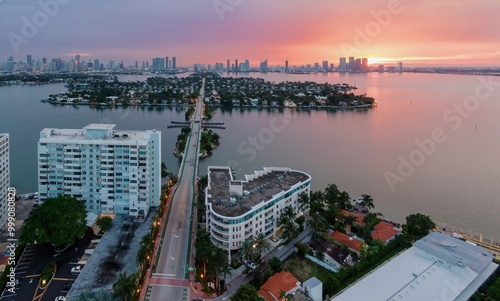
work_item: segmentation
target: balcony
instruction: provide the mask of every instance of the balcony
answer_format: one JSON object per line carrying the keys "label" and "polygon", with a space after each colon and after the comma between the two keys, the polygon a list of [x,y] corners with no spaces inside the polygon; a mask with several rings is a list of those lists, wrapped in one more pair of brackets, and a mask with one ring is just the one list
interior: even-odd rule
{"label": "balcony", "polygon": [[226,234],[230,232],[228,231],[230,230],[214,225],[213,224],[211,229],[216,231],[220,233]]}
{"label": "balcony", "polygon": [[224,236],[225,235],[220,234],[212,229],[211,232],[212,237],[213,237],[220,241],[224,242],[228,242],[229,240],[229,239],[228,235]]}

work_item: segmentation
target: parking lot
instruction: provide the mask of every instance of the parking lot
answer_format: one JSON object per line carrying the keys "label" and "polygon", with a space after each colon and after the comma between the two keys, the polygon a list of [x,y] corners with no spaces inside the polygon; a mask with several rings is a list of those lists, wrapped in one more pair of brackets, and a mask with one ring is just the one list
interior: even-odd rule
{"label": "parking lot", "polygon": [[[79,274],[70,272],[72,268],[79,266],[78,262],[83,255],[91,240],[95,238],[92,229],[88,228],[85,236],[74,244],[64,250],[57,250],[51,245],[46,244],[42,245],[30,245],[26,247],[19,260],[16,269],[16,278],[19,279],[19,284],[14,291],[14,293],[4,290],[0,298],[1,301],[30,300],[53,301],[60,296],[66,296],[72,284],[76,279]],[[56,261],[57,267],[54,277],[43,289],[39,287],[41,272],[48,262],[53,260]]]}

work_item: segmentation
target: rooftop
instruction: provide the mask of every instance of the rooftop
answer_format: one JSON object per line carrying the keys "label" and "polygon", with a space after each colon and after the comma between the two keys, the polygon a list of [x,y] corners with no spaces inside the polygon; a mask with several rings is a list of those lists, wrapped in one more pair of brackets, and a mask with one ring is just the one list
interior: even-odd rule
{"label": "rooftop", "polygon": [[[442,300],[444,295],[448,301],[466,301],[498,266],[492,262],[492,255],[481,248],[440,233],[432,233],[415,243],[412,247],[380,267],[337,296],[332,300],[339,301],[364,300],[381,301],[401,301]],[[455,258],[461,257],[462,265]]]}
{"label": "rooftop", "polygon": [[[68,129],[46,128],[41,131],[40,136],[40,141],[47,142],[65,142],[69,141],[80,144],[86,144],[104,142],[112,144],[117,144],[122,143],[125,141],[146,141],[149,139],[148,134],[159,132],[155,130],[140,131],[122,130],[114,130],[115,125],[111,124],[90,124],[81,129]],[[103,133],[99,134],[93,133],[93,131],[102,131]]]}
{"label": "rooftop", "polygon": [[311,240],[308,244],[316,250],[319,250],[324,253],[325,253],[340,264],[347,260],[349,255],[351,256],[352,260],[357,260],[358,256],[353,252],[347,249],[338,247],[332,243],[321,239],[317,239],[315,240]]}
{"label": "rooftop", "polygon": [[344,244],[350,249],[359,253],[361,250],[361,244],[364,242],[360,240],[338,231],[334,231],[330,236],[337,242],[343,244]]}
{"label": "rooftop", "polygon": [[363,222],[366,214],[356,212],[348,211],[343,209],[342,208],[341,213],[343,216],[347,216],[351,215],[356,217],[356,224],[363,227],[366,224]]}
{"label": "rooftop", "polygon": [[401,229],[396,228],[395,226],[387,222],[384,221],[380,221],[376,226],[375,224],[374,229],[371,234],[373,239],[381,241],[385,243],[397,235],[401,234]]}
{"label": "rooftop", "polygon": [[280,295],[280,291],[288,292],[292,290],[297,287],[298,280],[290,273],[286,271],[282,271],[275,274],[268,279],[261,287],[258,293],[262,296],[268,301],[274,301],[278,299]]}
{"label": "rooftop", "polygon": [[257,171],[252,175],[246,175],[244,181],[237,181],[232,178],[230,167],[209,167],[208,175],[209,179],[209,187],[207,187],[207,203],[212,203],[212,210],[220,215],[234,217],[242,215],[251,210],[253,206],[270,200],[278,194],[287,191],[295,185],[305,182],[310,179],[309,175],[305,173],[285,168],[266,167],[261,171]]}

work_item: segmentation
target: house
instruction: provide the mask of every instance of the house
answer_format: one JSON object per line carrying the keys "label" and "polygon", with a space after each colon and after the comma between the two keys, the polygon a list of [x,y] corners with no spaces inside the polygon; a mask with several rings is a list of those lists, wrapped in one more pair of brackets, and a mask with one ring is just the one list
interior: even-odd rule
{"label": "house", "polygon": [[[350,216],[354,216],[356,219],[356,221],[352,224],[355,225],[358,227],[365,227],[364,219],[366,215],[361,213],[348,211],[343,209],[342,211],[341,209],[341,214],[345,217]],[[346,225],[346,230],[347,232],[351,232],[351,225]]]}
{"label": "house", "polygon": [[381,221],[376,226],[375,224],[374,229],[371,233],[372,237],[374,240],[378,240],[386,244],[388,243],[401,233],[402,229],[397,227],[392,224],[385,221]]}
{"label": "house", "polygon": [[318,279],[316,277],[312,277],[304,282],[303,285],[304,291],[306,295],[310,297],[313,301],[321,301],[323,300],[322,289],[322,282]]}
{"label": "house", "polygon": [[284,292],[287,294],[291,294],[300,289],[302,284],[290,273],[285,271],[280,271],[282,272],[277,273],[272,276],[263,284],[258,292],[258,294],[268,301],[274,301],[279,300],[280,296],[280,292]]}
{"label": "house", "polygon": [[328,241],[321,239],[311,240],[309,246],[315,250],[316,252],[321,251],[324,255],[322,261],[327,264],[336,269],[336,270],[340,270],[344,266],[349,266],[354,264],[357,260],[358,256],[354,252],[347,249],[339,247],[332,243]]}
{"label": "house", "polygon": [[347,245],[345,246],[354,252],[355,252],[359,257],[361,249],[361,245],[365,243],[357,237],[352,237],[348,235],[338,231],[335,231],[329,235],[337,242],[337,243]]}

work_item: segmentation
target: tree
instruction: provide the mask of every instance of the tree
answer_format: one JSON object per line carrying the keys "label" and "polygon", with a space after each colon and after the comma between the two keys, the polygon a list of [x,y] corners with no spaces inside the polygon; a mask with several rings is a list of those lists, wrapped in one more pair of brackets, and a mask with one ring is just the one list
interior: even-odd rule
{"label": "tree", "polygon": [[490,301],[500,300],[500,277],[488,288],[487,295],[487,300]]}
{"label": "tree", "polygon": [[245,285],[241,285],[231,297],[230,300],[233,301],[251,301],[262,300],[262,299],[258,294],[257,289],[251,285],[247,284]]}
{"label": "tree", "polygon": [[111,225],[112,221],[112,218],[108,216],[104,216],[102,217],[101,217],[96,221],[96,225],[100,227],[99,228],[104,232],[108,230]]}
{"label": "tree", "polygon": [[351,199],[349,195],[346,191],[344,191],[340,193],[339,198],[339,207],[343,209],[348,209],[352,208]]}
{"label": "tree", "polygon": [[251,240],[244,240],[242,244],[240,249],[238,252],[238,253],[243,259],[244,260],[249,261],[253,258],[254,252],[255,251]]}
{"label": "tree", "polygon": [[373,200],[371,196],[366,194],[363,194],[362,196],[362,200],[360,204],[363,207],[369,210],[375,208]]}
{"label": "tree", "polygon": [[254,241],[255,251],[261,255],[264,252],[266,252],[270,250],[271,249],[271,245],[267,239],[264,233],[260,232],[257,236]]}
{"label": "tree", "polygon": [[356,216],[351,214],[348,214],[343,217],[344,223],[346,226],[346,230],[347,232],[351,232],[351,228],[353,224],[357,222],[357,218]]}
{"label": "tree", "polygon": [[308,224],[309,224],[313,233],[313,239],[324,232],[327,228],[327,224],[325,218],[316,213],[314,213],[310,216],[312,217],[309,221],[308,219]]}
{"label": "tree", "polygon": [[307,212],[309,209],[310,198],[308,193],[302,192],[303,193],[299,194],[298,200],[299,206],[299,210],[302,211]]}
{"label": "tree", "polygon": [[167,169],[164,161],[163,163],[162,161],[161,166],[161,176],[162,178],[166,178],[168,175]]}
{"label": "tree", "polygon": [[83,237],[87,228],[86,223],[86,219],[87,213],[85,207],[84,202],[80,201],[73,197],[67,196],[60,196],[48,199],[34,211],[27,221],[22,231],[20,238],[21,242],[26,243],[48,243],[57,246],[70,246],[78,239]]}
{"label": "tree", "polygon": [[116,296],[117,296],[122,299],[120,300],[126,301],[131,300],[132,297],[135,291],[136,283],[136,279],[135,275],[127,275],[126,271],[118,274],[118,278],[117,282],[113,285],[113,290]]}
{"label": "tree", "polygon": [[283,264],[281,260],[277,257],[273,256],[268,262],[269,265],[274,272],[280,272],[282,269]]}
{"label": "tree", "polygon": [[420,213],[416,213],[418,214],[413,214],[406,217],[406,226],[405,224],[406,233],[415,239],[421,238],[428,234],[429,234],[430,230],[436,227],[435,223],[431,220],[429,216]]}
{"label": "tree", "polygon": [[326,280],[324,284],[325,290],[328,294],[332,294],[333,293],[340,287],[340,283],[338,279],[334,275],[330,273],[329,275],[328,273]]}

